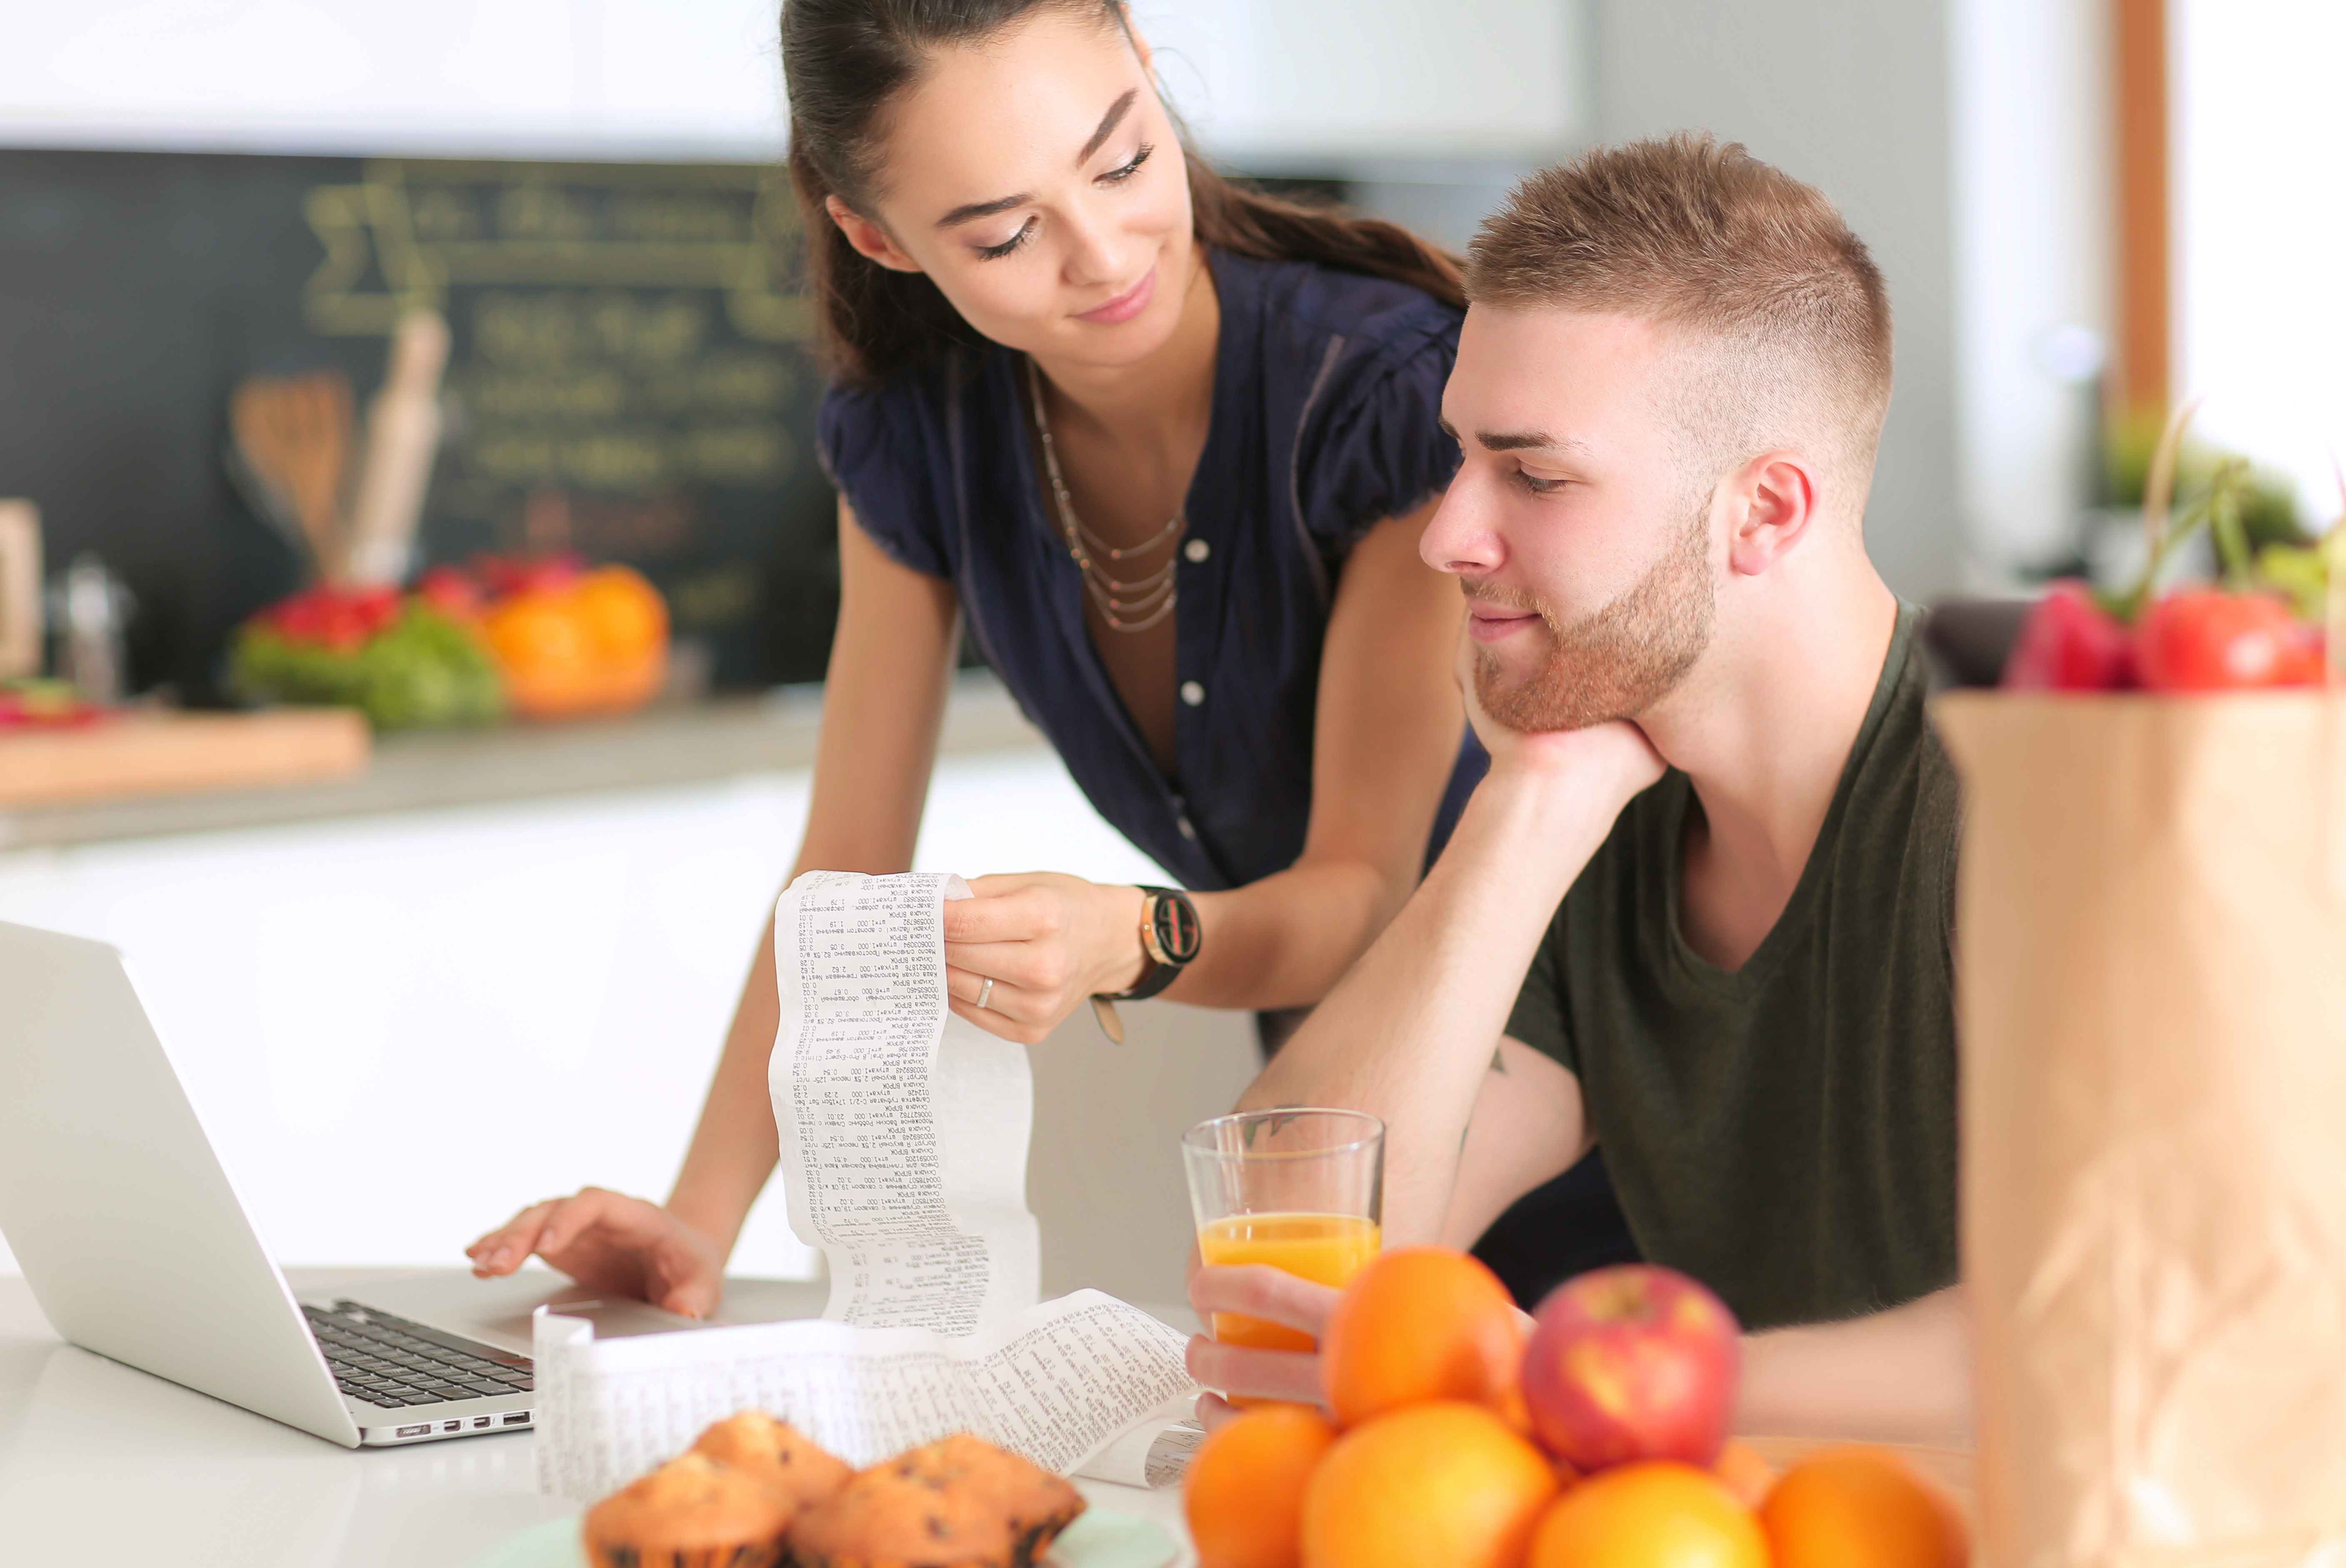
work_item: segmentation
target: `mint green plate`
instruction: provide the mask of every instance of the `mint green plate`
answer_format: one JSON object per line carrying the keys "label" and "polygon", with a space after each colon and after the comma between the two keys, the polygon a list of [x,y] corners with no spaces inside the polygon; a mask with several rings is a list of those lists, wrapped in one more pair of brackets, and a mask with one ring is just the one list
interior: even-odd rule
{"label": "mint green plate", "polygon": [[[1045,1568],[1166,1568],[1179,1557],[1179,1548],[1163,1528],[1153,1522],[1093,1507],[1061,1534],[1044,1561]],[[474,1562],[471,1568],[586,1568],[577,1517],[549,1521],[517,1533]]]}

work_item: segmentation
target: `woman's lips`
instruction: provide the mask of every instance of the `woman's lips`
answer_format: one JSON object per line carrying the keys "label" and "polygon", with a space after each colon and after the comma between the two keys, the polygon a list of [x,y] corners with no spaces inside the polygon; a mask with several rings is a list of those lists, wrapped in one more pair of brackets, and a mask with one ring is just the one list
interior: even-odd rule
{"label": "woman's lips", "polygon": [[1130,289],[1093,310],[1080,313],[1076,319],[1098,324],[1117,324],[1129,320],[1140,313],[1152,300],[1156,283],[1157,270],[1155,265]]}
{"label": "woman's lips", "polygon": [[1468,632],[1477,642],[1487,644],[1500,641],[1518,630],[1537,623],[1539,617],[1533,614],[1469,607]]}

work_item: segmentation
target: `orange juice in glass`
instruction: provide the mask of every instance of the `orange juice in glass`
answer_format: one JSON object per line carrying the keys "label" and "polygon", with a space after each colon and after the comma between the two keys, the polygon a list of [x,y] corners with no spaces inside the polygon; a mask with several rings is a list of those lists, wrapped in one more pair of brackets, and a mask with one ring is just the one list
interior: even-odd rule
{"label": "orange juice in glass", "polygon": [[[1376,1255],[1381,1244],[1382,1125],[1366,1113],[1314,1107],[1239,1113],[1201,1123],[1183,1136],[1184,1157],[1202,1260],[1211,1265],[1266,1265],[1340,1289]],[[1222,1344],[1306,1351],[1316,1348],[1311,1335],[1235,1313],[1216,1313],[1212,1336]]]}

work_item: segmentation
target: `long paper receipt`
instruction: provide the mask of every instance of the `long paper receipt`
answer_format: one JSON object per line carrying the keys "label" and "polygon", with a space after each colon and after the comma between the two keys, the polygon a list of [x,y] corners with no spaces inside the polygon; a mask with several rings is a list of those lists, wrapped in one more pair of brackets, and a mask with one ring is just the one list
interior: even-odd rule
{"label": "long paper receipt", "polygon": [[769,1072],[790,1222],[801,1240],[825,1252],[831,1283],[825,1318],[875,1328],[918,1327],[960,1335],[1002,1320],[1039,1299],[1039,1236],[1024,1195],[1033,1115],[1033,1081],[1025,1048],[979,1030],[949,1011],[944,958],[943,902],[969,894],[959,877],[810,872],[796,880],[777,903],[774,947],[781,1015]]}
{"label": "long paper receipt", "polygon": [[825,1252],[831,1285],[823,1319],[595,1340],[591,1322],[541,1311],[535,1332],[540,1485],[579,1502],[597,1497],[683,1451],[709,1423],[750,1408],[789,1420],[852,1464],[868,1464],[958,1430],[974,1432],[1056,1471],[1155,1486],[1175,1478],[1199,1434],[1185,1420],[1198,1389],[1183,1365],[1184,1336],[1146,1312],[1093,1290],[1039,1304],[1038,1229],[1024,1196],[1034,1089],[1025,1049],[971,1026],[949,1011],[944,962],[943,904],[969,891],[956,877],[809,872],[777,903],[775,947],[780,1019],[769,1074],[790,1221],[801,1240]]}

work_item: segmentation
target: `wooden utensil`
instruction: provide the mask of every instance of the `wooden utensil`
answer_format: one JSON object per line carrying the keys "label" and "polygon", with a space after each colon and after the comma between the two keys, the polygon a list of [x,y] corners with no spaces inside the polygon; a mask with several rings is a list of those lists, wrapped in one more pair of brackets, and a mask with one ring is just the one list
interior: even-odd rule
{"label": "wooden utensil", "polygon": [[240,460],[296,524],[315,573],[327,581],[338,580],[342,575],[344,549],[340,506],[352,439],[352,397],[347,379],[336,371],[286,377],[251,377],[240,383],[231,399],[231,433]]}
{"label": "wooden utensil", "polygon": [[343,569],[348,581],[360,585],[397,584],[405,575],[441,433],[438,396],[449,349],[449,331],[442,316],[429,311],[413,311],[402,317],[393,340],[384,383],[369,406],[367,440],[354,488]]}
{"label": "wooden utensil", "polygon": [[41,540],[36,508],[27,500],[0,500],[0,680],[34,677],[41,673],[44,651],[44,617]]}

